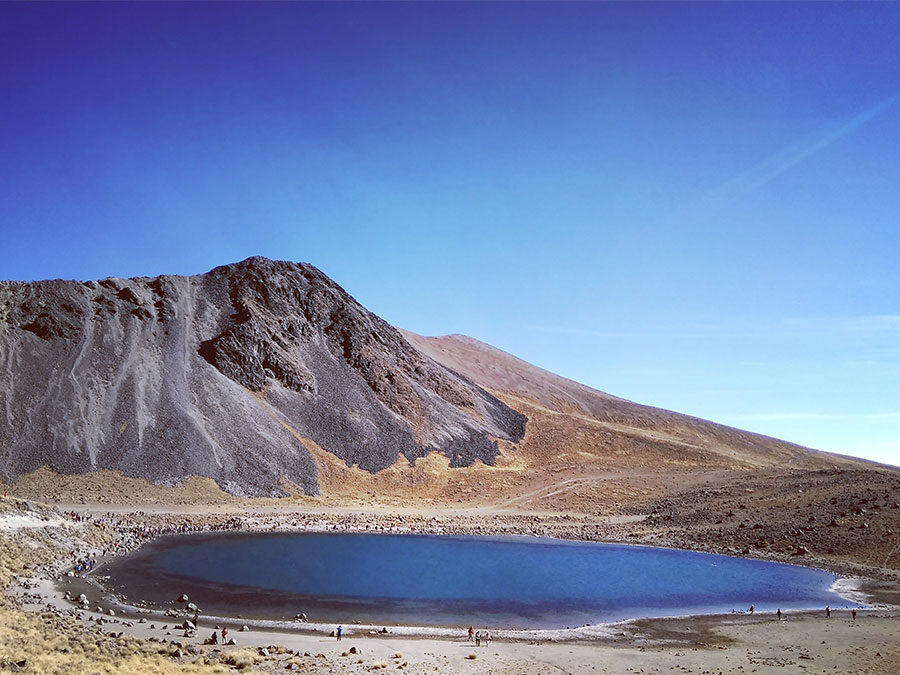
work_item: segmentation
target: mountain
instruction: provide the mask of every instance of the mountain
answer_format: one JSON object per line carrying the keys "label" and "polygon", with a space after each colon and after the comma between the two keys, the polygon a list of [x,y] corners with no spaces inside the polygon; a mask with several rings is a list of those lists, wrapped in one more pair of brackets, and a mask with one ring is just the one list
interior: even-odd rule
{"label": "mountain", "polygon": [[670,458],[679,449],[684,453],[693,453],[696,463],[734,467],[765,466],[784,462],[833,464],[835,457],[787,442],[670,411],[640,404],[605,393],[544,370],[473,338],[461,335],[426,338],[404,330],[406,339],[424,354],[447,367],[466,376],[490,390],[504,394],[511,401],[534,412],[538,410],[589,420],[609,430],[630,435],[635,443],[642,442],[648,446],[663,443]]}
{"label": "mountain", "polygon": [[314,266],[254,257],[201,275],[148,278],[0,283],[0,477],[10,483],[45,466],[57,474],[80,474],[105,469],[166,486],[182,485],[191,476],[211,477],[226,491],[239,496],[299,494],[329,496],[341,501],[391,496],[395,501],[484,502],[503,506],[587,511],[681,488],[714,475],[776,467],[815,470],[862,462],[810,450],[789,443],[621,399],[555,375],[473,339],[455,335],[431,339],[394,328],[364,308]]}
{"label": "mountain", "polygon": [[319,493],[318,455],[325,450],[346,464],[373,473],[395,464],[401,456],[410,462],[436,451],[447,457],[451,466],[467,466],[478,460],[492,465],[498,453],[497,438],[515,443],[524,436],[526,418],[462,375],[454,373],[413,348],[398,331],[362,307],[340,287],[311,265],[272,261],[256,257],[200,275],[88,281],[3,282],[0,287],[0,474],[9,481],[43,466],[64,474],[110,469],[165,485],[179,484],[192,475],[209,476],[236,495],[281,495],[293,484],[309,495]]}

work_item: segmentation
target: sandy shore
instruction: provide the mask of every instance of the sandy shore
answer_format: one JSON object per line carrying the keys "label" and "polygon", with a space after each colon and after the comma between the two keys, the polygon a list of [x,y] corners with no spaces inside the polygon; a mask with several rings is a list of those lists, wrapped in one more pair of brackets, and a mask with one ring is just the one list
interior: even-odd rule
{"label": "sandy shore", "polygon": [[[360,673],[387,668],[415,673],[514,673],[534,675],[548,673],[647,673],[676,671],[683,673],[789,673],[793,672],[900,673],[900,613],[884,610],[864,610],[852,621],[849,611],[834,611],[827,619],[822,611],[786,613],[780,622],[772,615],[728,615],[630,621],[595,627],[589,632],[537,631],[526,640],[495,639],[489,646],[476,647],[459,634],[436,638],[394,633],[383,636],[375,626],[347,626],[341,642],[327,634],[328,626],[314,633],[308,625],[297,631],[256,628],[241,633],[237,622],[201,617],[197,633],[187,638],[177,626],[183,620],[156,613],[141,616],[146,623],[138,623],[140,615],[81,612],[81,623],[87,628],[113,634],[123,633],[148,640],[166,642],[185,655],[179,659],[188,662],[202,660],[203,651],[237,649],[233,647],[203,647],[203,642],[216,626],[228,626],[239,648],[251,647],[260,660],[253,667],[271,672],[283,672],[289,664],[300,673]],[[29,590],[27,610],[46,609],[47,602],[62,613],[75,611],[54,585],[45,580]],[[267,648],[268,658],[259,655],[259,648]],[[103,610],[116,605],[101,601]]]}
{"label": "sandy shore", "polygon": [[[63,559],[36,566],[37,576],[20,580],[10,589],[17,602],[33,613],[74,621],[86,633],[115,641],[136,639],[155,648],[180,669],[189,665],[248,668],[265,672],[360,673],[387,669],[416,673],[495,673],[499,674],[580,673],[800,673],[900,673],[900,609],[889,607],[860,611],[855,622],[847,611],[785,613],[783,622],[767,614],[708,616],[628,621],[572,630],[499,633],[489,646],[476,647],[452,630],[389,627],[390,633],[382,634],[380,626],[346,625],[342,642],[328,636],[333,626],[256,624],[241,633],[242,620],[200,616],[198,630],[187,635],[178,627],[188,615],[180,605],[166,616],[161,609],[128,608],[76,576],[67,576],[70,561]],[[583,523],[566,523],[564,519],[490,518],[480,513],[455,519],[442,514],[390,517],[377,513],[335,513],[243,513],[242,522],[251,529],[315,527],[358,529],[391,527],[396,531],[464,531],[483,534],[535,533],[571,535],[583,531]],[[3,535],[32,534],[43,528],[68,533],[66,544],[90,541],[81,535],[106,528],[116,551],[127,553],[152,538],[134,535],[139,524],[191,521],[211,525],[226,523],[234,514],[186,514],[121,509],[101,528],[96,519],[110,510],[97,507],[90,521],[61,523],[52,515],[38,523],[33,516],[8,517]],[[215,627],[227,626],[236,647],[203,646]],[[78,607],[64,596],[76,597],[86,589],[90,598],[88,609]],[[96,554],[104,548],[95,542],[82,545],[79,552]],[[470,517],[473,531],[462,525]]]}

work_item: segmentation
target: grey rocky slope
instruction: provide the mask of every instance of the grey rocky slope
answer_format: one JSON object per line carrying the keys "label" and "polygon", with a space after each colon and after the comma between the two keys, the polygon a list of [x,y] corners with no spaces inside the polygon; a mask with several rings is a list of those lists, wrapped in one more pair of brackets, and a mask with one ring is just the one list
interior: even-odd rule
{"label": "grey rocky slope", "polygon": [[318,491],[317,463],[300,439],[306,437],[350,464],[373,472],[391,465],[402,456],[411,461],[434,450],[448,456],[454,466],[493,461],[498,451],[495,439],[521,440],[526,419],[466,378],[413,349],[398,331],[365,309],[325,275],[309,265],[253,258],[197,276],[120,279],[0,283],[0,474],[6,481],[44,465],[64,474],[106,468],[169,485],[193,475],[210,476],[231,493],[247,495],[281,494],[282,478],[297,484],[312,495]]}

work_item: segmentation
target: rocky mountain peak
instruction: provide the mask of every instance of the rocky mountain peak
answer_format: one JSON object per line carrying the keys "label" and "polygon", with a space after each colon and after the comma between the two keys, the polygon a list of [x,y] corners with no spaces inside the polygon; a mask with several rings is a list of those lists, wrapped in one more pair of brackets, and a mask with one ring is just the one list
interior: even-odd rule
{"label": "rocky mountain peak", "polygon": [[309,439],[347,462],[373,472],[391,465],[402,453],[410,462],[432,451],[447,454],[454,466],[493,461],[498,449],[493,437],[517,441],[524,435],[525,418],[464,377],[421,354],[396,329],[371,313],[314,266],[255,257],[196,276],[0,284],[0,363],[11,375],[0,384],[0,401],[9,425],[0,434],[0,473],[9,478],[44,464],[65,472],[111,467],[159,482],[177,482],[192,474],[209,475],[236,492],[276,493],[283,477],[316,491],[315,463],[301,439]]}

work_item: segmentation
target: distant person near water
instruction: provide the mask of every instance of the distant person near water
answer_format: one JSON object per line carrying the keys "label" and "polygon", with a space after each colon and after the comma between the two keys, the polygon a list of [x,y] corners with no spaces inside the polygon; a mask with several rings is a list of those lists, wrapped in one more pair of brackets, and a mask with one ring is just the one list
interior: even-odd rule
{"label": "distant person near water", "polygon": [[826,613],[826,617],[830,617],[831,611],[830,605],[826,605],[825,611]]}
{"label": "distant person near water", "polygon": [[858,610],[854,609],[852,611],[852,620],[855,621],[857,617],[857,611]]}
{"label": "distant person near water", "polygon": [[781,621],[782,617],[782,613],[780,609],[780,607],[777,611],[777,617],[778,621]]}
{"label": "distant person near water", "polygon": [[474,627],[470,626],[468,629],[468,634],[467,641],[474,641]]}
{"label": "distant person near water", "polygon": [[339,625],[336,630],[336,640],[341,642],[342,638],[342,634],[343,630],[342,625]]}

